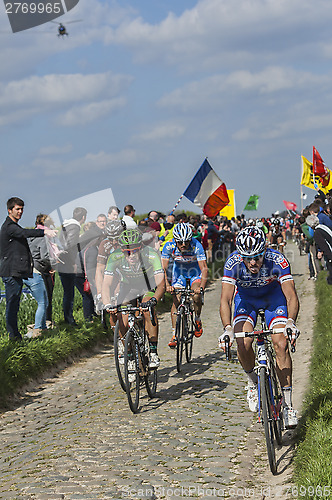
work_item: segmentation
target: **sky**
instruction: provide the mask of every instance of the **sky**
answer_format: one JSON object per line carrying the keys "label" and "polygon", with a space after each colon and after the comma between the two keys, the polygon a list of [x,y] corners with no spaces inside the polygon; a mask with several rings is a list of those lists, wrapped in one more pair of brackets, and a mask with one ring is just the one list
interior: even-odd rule
{"label": "sky", "polygon": [[[172,210],[206,156],[217,174],[229,189],[235,189],[237,213],[241,213],[250,195],[260,195],[259,210],[246,215],[268,216],[284,207],[282,200],[293,201],[300,207],[301,154],[311,160],[313,145],[317,148],[328,167],[332,169],[332,2],[325,0],[126,0],[120,1],[80,0],[77,6],[59,19],[67,28],[70,36],[57,38],[57,24],[49,23],[17,33],[12,33],[3,3],[0,4],[1,67],[0,94],[0,215],[6,217],[6,200],[12,196],[19,196],[26,202],[22,225],[32,225],[38,212],[49,213],[77,198],[111,188],[115,202],[122,211],[126,204],[133,204],[138,214],[156,210],[166,213]],[[183,200],[177,209],[199,211],[191,202]],[[109,200],[99,196],[100,213],[108,211]],[[314,198],[315,191],[303,188],[309,202]]]}

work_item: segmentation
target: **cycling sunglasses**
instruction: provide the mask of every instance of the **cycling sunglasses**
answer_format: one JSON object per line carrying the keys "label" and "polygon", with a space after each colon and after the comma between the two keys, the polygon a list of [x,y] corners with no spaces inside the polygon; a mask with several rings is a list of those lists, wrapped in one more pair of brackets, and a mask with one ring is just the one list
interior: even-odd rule
{"label": "cycling sunglasses", "polygon": [[180,246],[187,246],[185,247],[189,246],[190,242],[190,240],[185,240],[187,241],[176,241],[177,245]]}
{"label": "cycling sunglasses", "polygon": [[126,256],[130,256],[131,254],[135,254],[139,252],[140,251],[140,247],[136,248],[126,249],[122,249],[122,251]]}
{"label": "cycling sunglasses", "polygon": [[265,251],[262,252],[253,256],[245,256],[241,255],[241,257],[244,261],[249,262],[252,260],[256,261],[256,262],[260,260],[263,256],[265,252]]}

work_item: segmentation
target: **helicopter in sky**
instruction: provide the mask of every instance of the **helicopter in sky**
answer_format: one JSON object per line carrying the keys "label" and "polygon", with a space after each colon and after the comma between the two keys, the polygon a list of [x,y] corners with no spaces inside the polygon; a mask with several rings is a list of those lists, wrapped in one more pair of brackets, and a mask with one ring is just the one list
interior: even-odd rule
{"label": "helicopter in sky", "polygon": [[[58,24],[58,32],[57,36],[60,37],[69,36],[69,34],[64,24],[56,22],[57,21],[51,21],[52,23],[57,24]],[[77,23],[75,22],[80,22],[83,20],[72,20],[74,21],[70,21],[67,23],[65,24]]]}

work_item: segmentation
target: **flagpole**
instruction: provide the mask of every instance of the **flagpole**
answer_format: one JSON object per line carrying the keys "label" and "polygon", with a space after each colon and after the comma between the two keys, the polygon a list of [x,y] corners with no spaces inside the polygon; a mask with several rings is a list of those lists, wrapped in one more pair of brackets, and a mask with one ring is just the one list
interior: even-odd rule
{"label": "flagpole", "polygon": [[172,215],[177,207],[181,201],[184,195],[182,194],[172,210],[169,215]]}

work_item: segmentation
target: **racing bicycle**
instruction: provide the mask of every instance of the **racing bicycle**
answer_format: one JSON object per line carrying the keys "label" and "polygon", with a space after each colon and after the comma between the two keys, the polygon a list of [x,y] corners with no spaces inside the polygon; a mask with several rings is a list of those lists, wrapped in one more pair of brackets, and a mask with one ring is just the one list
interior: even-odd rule
{"label": "racing bicycle", "polygon": [[[149,398],[155,397],[157,386],[157,368],[149,368],[149,362],[150,348],[148,336],[145,327],[145,322],[143,313],[144,305],[138,302],[136,306],[129,304],[116,307],[117,311],[123,315],[128,315],[128,328],[124,340],[119,335],[119,328],[115,330],[117,338],[115,344],[115,356],[118,376],[122,388],[126,392],[130,409],[134,413],[139,412],[139,403],[141,384],[144,381]],[[148,307],[152,324],[155,326],[154,311],[154,307],[150,304]],[[123,346],[124,341],[123,359],[123,366],[119,357],[119,349],[122,350]]]}
{"label": "racing bicycle", "polygon": [[[282,405],[283,401],[281,387],[276,371],[275,356],[270,338],[271,335],[283,332],[283,329],[267,329],[264,310],[259,309],[258,314],[261,320],[261,330],[255,330],[252,332],[243,332],[235,333],[235,338],[246,338],[248,337],[256,339],[256,349],[255,370],[258,376],[258,421],[263,424],[270,469],[273,475],[277,474],[276,447],[280,447],[282,443],[282,432],[283,428]],[[229,344],[230,340],[227,335],[224,340],[225,346],[226,359],[230,359],[230,349]],[[287,329],[289,340],[291,340],[291,330]],[[292,345],[291,351],[295,352],[295,347]]]}
{"label": "racing bicycle", "polygon": [[[192,296],[196,293],[191,289],[190,282],[190,278],[186,278],[186,286],[183,288],[176,288],[174,293],[179,294],[180,303],[175,314],[177,315],[176,322],[175,336],[176,340],[176,363],[177,371],[180,372],[182,367],[183,351],[185,351],[186,361],[190,363],[192,356],[193,342],[195,326],[194,319],[194,306]],[[204,293],[201,288],[202,305],[204,302]]]}

